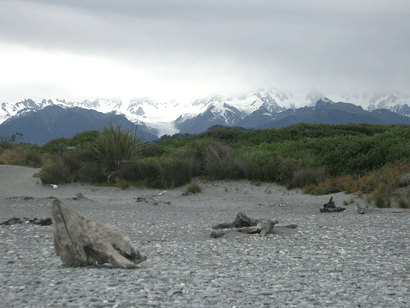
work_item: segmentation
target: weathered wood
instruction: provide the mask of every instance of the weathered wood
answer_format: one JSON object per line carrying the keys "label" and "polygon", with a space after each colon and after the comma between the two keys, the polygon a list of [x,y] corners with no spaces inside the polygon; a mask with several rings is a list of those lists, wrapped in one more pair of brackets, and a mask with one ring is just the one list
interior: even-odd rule
{"label": "weathered wood", "polygon": [[55,249],[64,264],[74,267],[98,264],[111,263],[114,267],[130,269],[135,268],[137,264],[147,259],[143,256],[133,246],[129,237],[118,227],[108,224],[103,224],[94,222],[78,214],[63,202],[56,198],[52,204],[52,217]]}
{"label": "weathered wood", "polygon": [[212,226],[212,229],[217,229],[234,228],[238,228],[255,226],[261,221],[249,218],[248,216],[243,213],[238,213],[234,221],[230,223],[224,222],[226,223],[223,223]]}
{"label": "weathered wood", "polygon": [[324,204],[323,208],[320,209],[320,212],[322,213],[326,213],[339,212],[344,211],[347,209],[343,207],[336,207],[334,200],[333,202],[333,197],[331,197],[328,203]]}
{"label": "weathered wood", "polygon": [[[274,225],[278,224],[278,220],[262,219],[253,219],[247,216],[243,213],[238,213],[234,221],[229,223],[223,223],[212,226],[212,229],[227,229],[229,228],[239,232],[251,234],[257,234],[259,233],[261,237],[263,237],[272,232]],[[223,232],[217,233],[215,231],[211,233],[211,237],[215,238],[223,236],[224,234]],[[297,228],[297,224],[291,224],[282,227],[293,228]]]}
{"label": "weathered wood", "polygon": [[142,195],[141,195],[137,197],[136,202],[143,202],[148,203],[151,199],[153,202],[152,204],[156,206],[157,205],[160,203],[168,204],[168,205],[172,203],[169,201],[161,201],[156,198],[152,196]]}
{"label": "weathered wood", "polygon": [[44,226],[51,225],[52,223],[52,222],[51,218],[44,218],[46,219],[40,218],[36,218],[32,219],[26,218],[18,218],[14,217],[10,219],[1,223],[0,224],[1,225],[12,225],[17,224],[30,223],[39,225]]}

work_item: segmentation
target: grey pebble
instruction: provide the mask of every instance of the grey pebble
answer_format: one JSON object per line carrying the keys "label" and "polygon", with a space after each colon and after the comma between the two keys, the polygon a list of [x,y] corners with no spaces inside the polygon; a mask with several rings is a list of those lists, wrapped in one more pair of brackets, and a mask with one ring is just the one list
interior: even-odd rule
{"label": "grey pebble", "polygon": [[[117,208],[90,203],[85,206],[78,203],[76,210],[86,217],[100,222],[115,223],[127,233],[138,250],[149,258],[134,270],[120,270],[107,265],[98,267],[70,268],[63,265],[54,251],[52,226],[33,226],[29,224],[14,226],[0,226],[0,289],[1,307],[169,307],[360,307],[410,307],[410,220],[408,214],[394,215],[379,214],[363,215],[347,211],[339,215],[292,213],[289,209],[296,206],[252,208],[245,212],[251,217],[265,217],[277,218],[282,224],[295,223],[300,226],[291,232],[283,231],[264,238],[247,234],[229,233],[218,239],[209,238],[211,224],[232,220],[238,209],[201,209],[179,208],[174,205],[151,208],[143,204],[122,205]],[[39,216],[38,208],[24,208],[26,216]]]}

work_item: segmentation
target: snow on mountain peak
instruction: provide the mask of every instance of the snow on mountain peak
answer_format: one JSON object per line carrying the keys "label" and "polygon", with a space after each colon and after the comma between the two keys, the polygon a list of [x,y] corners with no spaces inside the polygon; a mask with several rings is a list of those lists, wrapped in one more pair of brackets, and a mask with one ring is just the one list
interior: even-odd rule
{"label": "snow on mountain peak", "polygon": [[179,132],[174,125],[177,121],[186,121],[198,115],[208,111],[220,119],[225,119],[226,123],[232,123],[233,119],[243,118],[258,110],[272,114],[281,112],[287,109],[293,109],[308,106],[315,106],[320,99],[324,104],[330,101],[352,103],[370,111],[382,108],[406,115],[410,112],[408,107],[402,107],[410,104],[410,96],[394,91],[372,94],[365,92],[354,91],[337,94],[329,94],[325,95],[320,91],[313,89],[307,93],[292,93],[288,91],[280,91],[273,88],[268,90],[262,89],[256,92],[233,96],[216,95],[201,99],[175,99],[167,101],[156,101],[145,97],[135,98],[123,103],[120,98],[109,99],[99,98],[93,101],[85,100],[81,102],[70,102],[60,98],[54,100],[44,99],[38,103],[26,98],[24,101],[0,104],[0,123],[12,117],[24,115],[28,112],[42,109],[48,106],[56,105],[65,108],[79,107],[87,109],[92,109],[103,113],[114,112],[125,115],[131,121],[135,123],[143,122],[148,126],[158,129],[160,134]]}

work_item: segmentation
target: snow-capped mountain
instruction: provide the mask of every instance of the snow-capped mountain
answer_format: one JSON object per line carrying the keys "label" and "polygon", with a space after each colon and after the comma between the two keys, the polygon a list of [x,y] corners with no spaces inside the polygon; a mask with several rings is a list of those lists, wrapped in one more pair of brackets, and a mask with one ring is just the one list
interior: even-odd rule
{"label": "snow-capped mountain", "polygon": [[279,128],[302,122],[304,123],[338,125],[345,125],[349,123],[358,123],[381,124],[385,125],[392,124],[403,124],[410,125],[410,118],[393,112],[386,109],[376,109],[372,111],[365,110],[360,106],[349,103],[341,102],[336,103],[326,98],[320,98],[313,107],[307,106],[296,109],[289,109],[276,115],[276,116],[272,121],[264,123],[253,128],[261,129],[270,128]]}
{"label": "snow-capped mountain", "polygon": [[[323,93],[315,89],[308,92],[294,94],[289,91],[280,91],[276,89],[266,90],[262,89],[256,92],[233,96],[221,96],[217,95],[201,99],[177,99],[166,101],[157,101],[144,97],[131,99],[128,103],[119,98],[109,99],[97,99],[93,101],[71,102],[62,99],[35,101],[28,99],[18,102],[5,102],[0,105],[0,123],[14,117],[21,117],[31,111],[41,110],[48,106],[58,106],[64,108],[72,108],[76,107],[93,110],[104,113],[114,112],[115,114],[122,115],[135,124],[144,124],[151,129],[151,133],[161,136],[165,134],[201,132],[213,125],[240,126],[251,128],[277,119],[285,111],[303,107],[315,107],[317,101],[326,97]],[[393,91],[377,94],[365,92],[361,93],[352,91],[339,94],[325,94],[330,101],[350,103],[359,106],[368,111],[379,109],[385,109],[406,116],[410,116],[410,95],[406,95]]]}
{"label": "snow-capped mountain", "polygon": [[206,110],[197,115],[193,116],[181,116],[173,122],[175,126],[181,133],[192,133],[200,133],[206,130],[210,127],[214,125],[234,126],[240,121],[247,116],[247,113],[236,108],[226,103],[225,100],[220,97],[213,97],[210,104],[207,104]]}
{"label": "snow-capped mountain", "polygon": [[370,111],[377,109],[386,109],[403,115],[410,116],[410,114],[406,105],[410,107],[410,95],[406,95],[395,91],[390,91],[370,94],[369,92],[365,92],[361,93],[354,91],[350,93],[343,93],[338,95],[334,95],[326,96],[330,99],[336,102],[342,101],[354,104],[360,106],[364,109]]}

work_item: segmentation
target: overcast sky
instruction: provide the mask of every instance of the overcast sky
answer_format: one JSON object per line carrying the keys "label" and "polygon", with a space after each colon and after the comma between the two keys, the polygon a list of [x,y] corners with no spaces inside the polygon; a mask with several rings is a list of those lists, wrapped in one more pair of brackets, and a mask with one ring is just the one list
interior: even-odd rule
{"label": "overcast sky", "polygon": [[203,0],[49,0],[39,1],[0,0],[0,102],[19,101],[25,98],[41,99],[92,100],[98,97],[129,99],[144,96],[159,99],[206,96],[212,94],[232,94],[248,92],[260,88],[289,89],[293,92],[308,91],[312,86],[325,93],[336,91],[394,89],[409,94],[410,90],[410,0],[345,0],[341,1],[323,0],[296,1],[254,0],[211,1]]}

